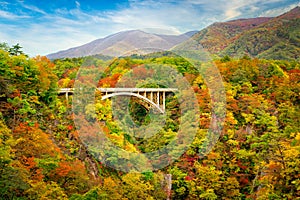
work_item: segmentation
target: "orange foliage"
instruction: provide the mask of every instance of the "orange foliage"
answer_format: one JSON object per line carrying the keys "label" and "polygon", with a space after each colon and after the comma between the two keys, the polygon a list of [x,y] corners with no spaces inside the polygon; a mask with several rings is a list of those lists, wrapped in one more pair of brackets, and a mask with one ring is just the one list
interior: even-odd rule
{"label": "orange foliage", "polygon": [[113,75],[114,76],[104,78],[100,80],[99,79],[98,86],[99,87],[104,87],[106,86],[111,87],[115,87],[115,86],[117,83],[121,75],[122,74],[117,73]]}
{"label": "orange foliage", "polygon": [[69,172],[70,172],[72,168],[69,164],[68,162],[62,161],[61,163],[60,161],[58,168],[56,168],[56,174],[62,177],[67,176]]}
{"label": "orange foliage", "polygon": [[34,161],[34,157],[30,157],[28,158],[24,158],[24,162],[25,164],[24,168],[28,170],[32,169],[32,168],[36,167],[36,162]]}
{"label": "orange foliage", "polygon": [[60,151],[53,142],[49,138],[49,136],[40,129],[39,128],[37,123],[36,122],[34,126],[30,126],[26,123],[20,123],[20,125],[15,128],[13,132],[14,136],[17,140],[17,144],[15,145],[16,153],[16,154],[21,155],[28,157],[34,157],[39,158],[43,156],[44,155],[49,155],[54,156],[61,152]]}
{"label": "orange foliage", "polygon": [[57,79],[55,78],[57,77],[53,74],[53,70],[55,67],[54,63],[51,62],[47,57],[43,56],[37,56],[35,59],[36,63],[39,68],[39,72],[40,72],[39,76],[40,86],[42,90],[48,90],[50,86],[51,80]]}
{"label": "orange foliage", "polygon": [[24,158],[23,161],[24,163],[23,168],[24,168],[29,172],[30,172],[31,179],[36,182],[39,182],[43,180],[44,176],[42,172],[43,170],[39,168],[38,168],[37,164],[34,159],[35,159],[34,157],[30,157],[28,158]]}

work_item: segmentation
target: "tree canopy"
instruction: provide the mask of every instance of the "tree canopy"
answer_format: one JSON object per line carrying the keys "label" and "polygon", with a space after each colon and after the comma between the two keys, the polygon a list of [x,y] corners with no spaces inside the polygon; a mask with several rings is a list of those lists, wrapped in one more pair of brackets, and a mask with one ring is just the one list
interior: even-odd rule
{"label": "tree canopy", "polygon": [[[83,58],[63,59],[51,61],[41,55],[31,59],[23,53],[19,44],[10,47],[2,42],[0,49],[0,199],[166,199],[167,195],[171,195],[172,199],[297,199],[300,195],[300,90],[300,63],[295,61],[268,60],[244,58],[234,59],[227,56],[214,62],[221,73],[226,91],[226,117],[221,135],[211,152],[203,157],[199,156],[200,150],[206,139],[211,117],[211,100],[210,91],[203,78],[187,60],[174,56],[141,56],[118,58],[107,61],[96,58]],[[151,63],[163,66],[170,66],[178,71],[190,85],[195,93],[200,117],[195,138],[184,154],[172,164],[154,172],[134,173],[125,173],[106,166],[90,152],[81,140],[79,133],[84,129],[88,130],[90,137],[94,135],[89,122],[93,121],[101,126],[107,138],[120,148],[130,152],[151,152],[163,147],[177,137],[181,119],[178,98],[173,95],[167,96],[166,101],[167,112],[164,126],[153,136],[146,139],[137,138],[127,133],[115,122],[111,100],[101,101],[100,95],[96,94],[96,100],[82,108],[87,114],[81,118],[88,122],[79,128],[75,126],[72,108],[72,95],[68,101],[64,97],[58,95],[58,88],[73,87],[76,81],[89,80],[97,80],[98,87],[115,87],[125,74],[131,72],[144,80],[142,87],[160,87],[160,85],[147,82],[148,73],[147,64]],[[129,115],[124,115],[123,121],[131,119],[140,126],[151,122],[153,114],[134,99],[130,99]],[[172,174],[171,193],[166,190],[165,174]],[[97,76],[92,72],[95,67],[104,67],[104,72]],[[111,162],[116,162],[113,156],[106,158]],[[113,155],[119,152],[109,152]],[[84,63],[88,63],[83,69]]]}

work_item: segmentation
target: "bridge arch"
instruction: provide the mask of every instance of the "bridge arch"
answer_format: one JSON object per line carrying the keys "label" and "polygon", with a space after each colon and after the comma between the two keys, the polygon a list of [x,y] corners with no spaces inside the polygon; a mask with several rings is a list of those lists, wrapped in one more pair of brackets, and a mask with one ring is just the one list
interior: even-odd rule
{"label": "bridge arch", "polygon": [[164,113],[164,111],[156,104],[152,101],[145,97],[141,95],[136,93],[126,92],[115,92],[117,93],[113,93],[102,96],[102,100],[104,100],[110,98],[114,96],[134,96],[138,98],[142,99],[154,106],[159,112]]}

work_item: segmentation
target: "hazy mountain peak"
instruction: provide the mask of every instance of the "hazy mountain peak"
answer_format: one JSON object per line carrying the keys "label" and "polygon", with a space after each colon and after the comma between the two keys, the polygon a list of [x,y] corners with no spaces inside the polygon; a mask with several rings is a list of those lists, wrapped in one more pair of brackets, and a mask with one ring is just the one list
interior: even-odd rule
{"label": "hazy mountain peak", "polygon": [[121,56],[133,54],[142,54],[155,52],[168,50],[174,46],[186,40],[195,33],[195,31],[187,32],[186,34],[176,35],[165,35],[148,33],[144,31],[140,30],[127,30],[110,35],[104,38],[98,39],[84,45],[55,53],[48,55],[48,58],[52,59],[70,57],[80,57],[84,56],[100,54],[112,56]]}

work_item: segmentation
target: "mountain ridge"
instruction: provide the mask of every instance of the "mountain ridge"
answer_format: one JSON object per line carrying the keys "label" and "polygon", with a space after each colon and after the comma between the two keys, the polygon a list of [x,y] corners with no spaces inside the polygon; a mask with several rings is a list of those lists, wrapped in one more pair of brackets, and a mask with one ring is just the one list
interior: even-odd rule
{"label": "mountain ridge", "polygon": [[116,33],[103,38],[97,39],[86,44],[76,47],[50,54],[46,57],[52,59],[69,57],[70,58],[101,54],[114,57],[127,56],[134,54],[142,54],[140,55],[168,50],[190,38],[202,45],[205,50],[212,54],[222,57],[227,55],[231,57],[242,57],[246,55],[252,57],[267,59],[292,60],[300,60],[300,7],[298,6],[289,11],[278,16],[274,17],[262,17],[243,19],[239,19],[223,22],[216,22],[205,28],[200,31],[192,31],[179,35],[166,35],[149,33],[139,30],[129,30]]}
{"label": "mountain ridge", "polygon": [[116,33],[103,38],[97,39],[86,44],[76,47],[54,53],[47,55],[49,59],[63,58],[68,57],[70,58],[75,57],[80,57],[92,55],[101,54],[111,56],[121,56],[129,54],[139,53],[142,54],[155,52],[160,51],[165,51],[182,42],[186,40],[196,33],[196,31],[191,31],[183,34],[177,35],[169,35],[155,34],[149,33],[139,30],[129,30]]}

